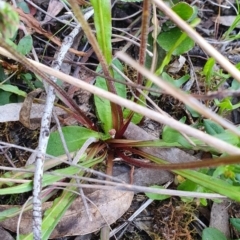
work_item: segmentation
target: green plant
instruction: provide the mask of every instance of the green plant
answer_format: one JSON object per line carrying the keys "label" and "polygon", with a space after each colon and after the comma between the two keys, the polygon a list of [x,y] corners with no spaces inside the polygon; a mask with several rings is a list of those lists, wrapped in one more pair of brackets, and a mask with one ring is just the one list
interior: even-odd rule
{"label": "green plant", "polygon": [[215,228],[206,228],[203,230],[202,239],[203,240],[213,240],[217,239],[222,240],[227,240],[227,239],[222,232]]}
{"label": "green plant", "polygon": [[[20,40],[17,45],[12,41],[12,40],[16,34],[18,28],[19,20],[18,14],[11,10],[11,7],[7,4],[2,1],[0,2],[2,6],[0,6],[1,9],[0,22],[1,29],[3,29],[2,33],[1,33],[11,46],[15,48],[18,52],[24,55],[28,55],[32,48],[33,43],[31,35],[27,35],[25,36],[21,39]],[[0,105],[4,105],[5,104],[14,102],[18,102],[19,98],[18,96],[22,97],[26,97],[26,92],[25,92],[21,90],[16,86],[12,85],[10,82],[10,78],[7,77],[4,72],[3,68],[0,65],[0,95],[1,93]],[[26,80],[26,82],[30,87],[30,82],[28,81],[29,77],[27,74],[21,74],[22,76],[21,80]]]}
{"label": "green plant", "polygon": [[[164,147],[171,147],[175,146],[183,148],[200,149],[209,147],[204,142],[192,137],[191,140],[195,145],[191,145],[179,132],[168,126],[163,129],[162,139],[155,141],[136,141],[123,139],[123,135],[134,115],[132,109],[125,115],[126,110],[118,104],[112,101],[103,99],[102,96],[94,96],[95,106],[99,121],[102,129],[98,129],[84,113],[78,111],[61,90],[52,84],[65,100],[63,102],[69,105],[73,114],[84,127],[63,127],[62,130],[69,151],[76,151],[81,147],[84,151],[77,161],[77,165],[62,169],[54,170],[54,173],[63,175],[59,176],[50,175],[46,172],[43,177],[43,188],[70,175],[78,174],[82,175],[83,173],[79,173],[80,166],[89,167],[93,167],[106,159],[110,175],[114,157],[118,157],[127,162],[136,166],[163,169],[167,167],[175,173],[182,176],[187,179],[186,187],[190,190],[207,191],[217,192],[235,200],[240,201],[239,192],[239,186],[235,186],[223,179],[214,176],[208,175],[204,172],[191,170],[180,170],[189,167],[184,165],[178,165],[178,168],[174,169],[175,165],[167,164],[167,162],[137,149],[144,146],[151,147],[155,146]],[[112,63],[122,72],[122,64],[118,61],[112,61],[111,35],[111,8],[110,1],[101,2],[92,0],[91,2],[95,10],[95,17],[94,22],[97,34],[97,41],[90,28],[84,19],[75,1],[71,0],[69,2],[77,18],[80,22],[99,60],[100,64],[98,71],[103,71],[106,79],[98,77],[95,85],[100,88],[123,97],[122,99],[126,98],[126,88],[123,84],[106,80],[113,77],[123,82],[123,80],[111,66]],[[187,51],[193,47],[194,42],[188,38],[187,34],[175,27],[174,30],[168,29],[170,34],[160,34],[157,40],[162,48],[167,52],[166,56],[156,71],[157,75],[166,75],[169,83],[175,81],[162,72],[174,55],[179,55]],[[69,185],[61,195],[55,200],[52,208],[45,212],[43,223],[43,238],[47,240],[59,220],[75,198],[75,193],[69,192],[77,189],[75,180],[72,180]],[[239,138],[236,134],[232,133],[209,121],[204,121],[202,124],[207,132],[217,139],[221,139],[235,146],[239,146]],[[59,133],[55,132],[50,134],[47,152],[52,155],[58,156],[65,153]],[[191,22],[191,26],[196,26],[196,19],[191,19],[194,15],[194,9],[190,6],[184,3],[180,3],[172,7],[175,12],[182,13],[185,8],[187,15],[182,16],[182,18]],[[0,194],[13,194],[20,193],[32,190],[32,182],[17,185],[11,184],[11,186],[2,188]],[[216,164],[221,164],[234,163],[239,162],[238,157],[229,157],[224,156],[219,163],[212,159],[203,163],[209,166]],[[14,173],[7,172],[3,177],[21,179],[30,178],[34,174]],[[0,215],[2,220],[15,214],[19,213],[19,209],[13,209],[13,211],[3,212]],[[141,64],[144,65],[145,60],[144,53],[146,45],[145,35],[142,40],[143,44],[140,48],[140,54],[143,59]],[[45,164],[45,170],[51,169],[59,164],[55,161]],[[22,60],[25,65],[30,68],[42,77],[47,77],[41,74],[28,62]],[[202,167],[202,164],[194,162],[190,167],[195,168]],[[144,163],[138,159],[150,159],[152,163]],[[143,13],[145,14],[148,8],[149,1],[144,1],[146,5]],[[142,77],[138,76],[138,83],[142,85],[144,82]],[[146,81],[145,86],[150,87],[152,83],[150,79]],[[143,15],[143,23],[148,24],[147,16]],[[218,150],[211,147],[208,149],[214,153],[218,153]],[[167,40],[172,39],[173,33],[176,38],[168,44],[166,44]],[[143,24],[143,35],[149,33]],[[178,88],[186,79],[184,79],[176,83]],[[146,102],[145,98],[141,94],[137,94],[139,98]],[[30,239],[32,235],[24,236],[24,239]],[[138,121],[142,120],[143,115],[139,115]],[[30,165],[27,169],[32,169],[35,167]],[[15,55],[21,61],[16,53],[12,50]],[[193,182],[195,186],[189,188]],[[138,102],[134,96],[133,101]],[[83,115],[77,117],[78,113]],[[131,155],[127,155],[130,151]]]}

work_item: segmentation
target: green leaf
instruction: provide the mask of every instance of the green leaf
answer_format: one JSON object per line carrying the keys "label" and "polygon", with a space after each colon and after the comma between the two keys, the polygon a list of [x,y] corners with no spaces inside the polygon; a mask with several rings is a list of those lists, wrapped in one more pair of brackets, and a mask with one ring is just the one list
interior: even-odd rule
{"label": "green leaf", "polygon": [[202,233],[202,240],[227,240],[227,239],[222,232],[215,228],[212,228],[208,227],[210,228],[205,228]]}
{"label": "green leaf", "polygon": [[[137,124],[142,120],[143,117],[144,116],[138,113],[134,113],[133,118],[132,116],[131,122],[134,122],[132,123]],[[123,114],[124,118],[126,119],[132,111],[128,109],[124,109]]]}
{"label": "green leaf", "polygon": [[24,74],[20,74],[20,78],[24,80],[29,88],[33,90],[36,88],[33,83],[34,83],[32,74],[28,73],[22,73]]}
{"label": "green leaf", "polygon": [[[149,198],[153,200],[164,200],[168,198],[170,198],[170,196],[168,195],[159,194],[155,193],[145,193],[145,195]],[[154,186],[150,186],[150,187],[158,189],[165,189],[164,187],[156,185],[152,185]]]}
{"label": "green leaf", "polygon": [[17,4],[18,7],[22,9],[24,13],[29,14],[30,12],[29,8],[26,2],[22,1],[18,1]]}
{"label": "green leaf", "polygon": [[187,109],[190,113],[192,116],[193,117],[197,118],[201,116],[199,113],[192,108],[186,105],[185,105]]}
{"label": "green leaf", "polygon": [[0,221],[6,220],[8,218],[17,211],[18,211],[19,208],[17,207],[12,207],[12,208],[4,210],[0,212]]}
{"label": "green leaf", "polygon": [[[163,129],[162,136],[162,140],[168,143],[172,143],[176,142],[187,148],[191,147],[190,143],[186,140],[184,136],[176,130],[168,126],[165,126]],[[180,122],[185,122],[186,118],[185,117],[181,119]]]}
{"label": "green leaf", "polygon": [[[73,186],[74,187],[69,187],[68,186],[66,190],[64,190],[60,197],[56,198],[53,203],[53,205],[49,209],[45,211],[42,226],[42,239],[49,239],[50,236],[52,232],[66,211],[71,205],[77,196],[73,191],[76,191],[77,187]],[[64,174],[76,174],[80,172],[81,171],[80,175],[82,176],[84,172],[79,169],[80,168],[74,167],[68,167],[67,170],[71,170],[70,171],[66,171],[66,170],[67,169],[62,169],[54,171],[56,172],[63,175]],[[95,161],[89,162],[83,164],[84,167],[90,167],[94,165],[99,162],[99,158]],[[32,240],[32,233],[29,234],[21,237],[22,240]],[[52,180],[47,183],[50,184],[54,181],[53,180],[52,176],[48,176],[50,177],[48,178]],[[43,179],[43,183],[46,183],[46,176],[44,176]],[[76,183],[76,182],[73,178],[70,183],[70,186],[71,186],[71,183]],[[58,182],[61,178],[60,176],[59,180],[54,180]],[[100,161],[102,161],[101,158]]]}
{"label": "green leaf", "polygon": [[[71,205],[77,196],[76,194],[72,193],[67,193],[66,196],[62,196],[60,199],[56,199],[54,202],[54,206],[50,209],[48,210],[49,214],[44,218],[42,226],[42,231],[43,239],[49,239],[50,236],[52,232],[53,231],[63,215]],[[46,221],[45,219],[46,217]]]}
{"label": "green leaf", "polygon": [[238,82],[238,81],[234,79],[232,82],[230,89],[234,90],[238,90],[240,87],[240,82]]}
{"label": "green leaf", "polygon": [[223,174],[225,173],[227,166],[228,165],[224,165],[222,166],[218,166],[214,171],[212,175],[214,177],[218,177]]}
{"label": "green leaf", "polygon": [[3,1],[0,1],[0,34],[3,38],[7,39],[13,37],[18,28],[19,22],[19,17],[18,15],[11,6],[11,5]]}
{"label": "green leaf", "polygon": [[193,6],[192,8],[189,4],[188,4],[184,2],[179,2],[181,3],[178,3],[172,7],[172,10],[182,18],[182,19],[187,21],[188,20],[191,18],[194,12]]}
{"label": "green leaf", "polygon": [[[112,116],[110,102],[109,100],[99,97],[96,95],[94,95],[94,100],[97,112],[97,115],[101,123],[101,125],[105,133],[108,133],[109,130],[112,129]],[[126,87],[124,84],[118,83],[114,83],[116,91],[118,95],[124,98],[126,98]],[[97,77],[95,85],[96,86],[102,89],[107,90],[107,86],[105,78]],[[113,64],[121,71],[123,71],[123,66],[117,59],[113,61]],[[124,79],[117,71],[113,70],[114,78],[121,81],[124,81]]]}
{"label": "green leaf", "polygon": [[227,130],[226,129],[223,133],[217,134],[213,136],[224,141],[232,145],[237,146],[239,144],[239,140],[238,136],[237,136],[231,132]]}
{"label": "green leaf", "polygon": [[10,103],[11,103],[10,98],[10,96],[13,94],[11,92],[7,92],[2,90],[0,90],[0,97],[1,95],[0,100],[0,105],[4,105]]}
{"label": "green leaf", "polygon": [[26,97],[27,94],[23,91],[18,88],[18,87],[12,85],[6,84],[2,84],[4,85],[0,85],[0,89],[5,90],[3,91],[14,93],[21,96]]}
{"label": "green leaf", "polygon": [[[207,189],[192,181],[188,179],[186,180],[179,185],[177,189],[179,190],[186,191],[196,192],[200,192],[204,193],[205,192],[210,192]],[[194,199],[190,197],[181,197],[181,200],[186,202],[190,202]],[[207,202],[206,199],[202,199],[204,198],[200,199],[200,203],[204,206],[207,206]]]}
{"label": "green leaf", "polygon": [[31,35],[27,35],[25,36],[20,40],[18,45],[17,46],[17,51],[24,55],[28,54],[31,50],[33,45],[33,41]]}
{"label": "green leaf", "polygon": [[[187,141],[183,135],[176,130],[168,126],[163,127],[162,138],[163,141],[168,143],[172,143],[176,142],[180,144],[185,148],[193,149],[194,147]],[[239,143],[239,137],[227,130],[225,130],[222,132],[220,128],[214,130],[217,131],[221,132],[221,133],[214,134],[214,138],[215,137],[224,141],[235,146],[237,146]],[[213,148],[208,147],[205,143],[198,139],[191,137],[190,138],[196,145],[196,149],[199,149],[215,151]],[[209,125],[209,131],[210,131],[214,132],[213,128],[211,130]],[[217,126],[213,126],[211,127],[216,127]],[[179,120],[182,121],[184,120]]]}
{"label": "green leaf", "polygon": [[[167,52],[173,48],[175,44],[181,36],[182,34],[182,32],[179,28],[175,27],[166,32],[163,32],[158,35],[157,40],[158,44]],[[187,52],[192,49],[194,45],[194,41],[191,38],[187,37],[175,48],[175,49],[172,54],[175,55],[180,55]]]}
{"label": "green leaf", "polygon": [[[73,126],[66,126],[68,127],[63,127],[62,130],[69,152],[73,152],[80,149],[81,147],[86,141],[89,137],[95,137],[96,139],[100,139],[101,135],[98,133],[89,129],[83,128],[85,127]],[[47,149],[47,153],[54,156],[59,156],[64,154],[65,153],[61,139],[59,134],[57,130],[56,132],[51,133],[50,136],[48,143]]]}
{"label": "green leaf", "polygon": [[224,133],[224,129],[222,128],[223,127],[214,122],[208,119],[204,119],[203,122],[205,129],[208,134],[213,135],[217,134]]}
{"label": "green leaf", "polygon": [[224,110],[226,111],[230,111],[236,109],[240,107],[240,103],[239,103],[232,105],[231,99],[228,97],[224,99],[220,102],[216,99],[215,100],[216,105],[220,108],[219,112],[221,115]]}
{"label": "green leaf", "polygon": [[[78,196],[74,193],[66,190],[64,190],[60,197],[55,199],[51,208],[47,210],[44,214],[44,217],[42,225],[42,233],[43,239],[49,239],[50,236],[52,232],[55,228],[58,223],[64,214],[71,205],[76,198]],[[69,190],[75,190],[76,188],[75,186],[74,188],[70,188]],[[71,182],[76,183],[73,179]]]}
{"label": "green leaf", "polygon": [[165,126],[162,133],[162,140],[168,143],[177,142],[182,141],[184,138],[178,131],[168,126]]}
{"label": "green leaf", "polygon": [[144,0],[120,0],[123,2],[142,2]]}
{"label": "green leaf", "polygon": [[176,87],[179,88],[187,81],[189,80],[190,76],[191,75],[186,74],[188,75],[185,75],[179,79],[176,80],[174,79],[165,72],[163,72],[162,77],[162,79]]}
{"label": "green leaf", "polygon": [[102,1],[96,0],[91,0],[91,3],[94,9],[94,24],[95,26],[98,43],[107,62],[109,65],[112,61],[112,46],[111,39],[112,31],[112,27],[111,22],[112,24],[111,15],[111,0],[100,0]]}
{"label": "green leaf", "polygon": [[215,64],[215,59],[211,58],[209,58],[205,64],[203,70],[203,72],[206,77],[206,81],[209,83],[211,79],[211,77],[213,73],[213,68]]}
{"label": "green leaf", "polygon": [[235,227],[233,228],[237,228],[235,229],[240,232],[240,218],[230,218],[230,223]]}
{"label": "green leaf", "polygon": [[175,142],[166,142],[160,139],[159,140],[155,140],[141,141],[132,142],[128,142],[128,146],[131,147],[161,147],[165,148],[172,147],[181,147],[181,145],[179,143]]}
{"label": "green leaf", "polygon": [[[70,166],[70,167],[59,169],[53,171],[53,175],[45,174],[43,175],[42,186],[45,187],[52,184],[53,183],[59,181],[63,178],[64,175],[73,175],[79,173],[79,167],[74,166]],[[0,195],[17,194],[31,191],[33,187],[33,185],[32,181],[30,182],[21,184],[16,186],[4,188],[1,188]],[[94,165],[103,161],[102,157],[98,157],[96,158],[95,158],[86,162],[86,161],[81,163],[81,166],[86,167],[84,168],[91,167]],[[56,175],[58,176],[54,176],[54,173],[58,174]]]}
{"label": "green leaf", "polygon": [[[172,172],[192,181],[193,182],[203,187],[212,191],[228,197],[237,201],[240,201],[240,187],[238,186],[234,186],[227,182],[218,178],[206,175],[206,174],[192,170],[186,170],[188,169],[184,170],[173,170]],[[168,163],[168,162],[156,157],[146,153],[140,155],[154,162],[159,164]]]}

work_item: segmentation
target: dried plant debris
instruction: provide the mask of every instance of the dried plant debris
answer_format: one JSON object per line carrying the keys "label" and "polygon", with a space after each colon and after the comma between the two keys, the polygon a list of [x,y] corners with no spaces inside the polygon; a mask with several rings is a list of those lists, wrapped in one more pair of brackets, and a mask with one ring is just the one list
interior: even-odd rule
{"label": "dried plant debris", "polygon": [[171,198],[170,200],[166,200],[162,202],[154,204],[152,209],[153,213],[153,224],[151,229],[154,233],[158,235],[159,239],[184,240],[189,239],[195,240],[197,235],[196,230],[190,225],[194,220],[194,214],[196,210],[196,206],[191,203],[185,203],[180,201],[175,198]]}

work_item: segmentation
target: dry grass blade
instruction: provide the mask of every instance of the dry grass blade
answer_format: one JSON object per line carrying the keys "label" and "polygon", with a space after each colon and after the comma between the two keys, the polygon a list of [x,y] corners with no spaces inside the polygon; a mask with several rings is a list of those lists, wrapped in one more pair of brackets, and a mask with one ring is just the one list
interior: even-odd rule
{"label": "dry grass blade", "polygon": [[[219,150],[219,152],[225,152],[234,155],[240,154],[240,149],[225,142],[221,140],[211,136],[203,132],[188,126],[166,116],[164,116],[152,110],[148,109],[126,99],[120,97],[107,91],[101,89],[79,80],[68,75],[64,74],[49,67],[40,63],[38,63],[32,60],[28,60],[36,67],[42,71],[58,78],[64,81],[73,85],[81,88],[99,96],[107,99],[120,105],[130,109],[131,110],[139,113],[156,121],[172,127],[173,128],[186,134],[197,138],[201,140],[211,146]],[[15,59],[15,58],[4,49],[0,47],[0,54]]]}

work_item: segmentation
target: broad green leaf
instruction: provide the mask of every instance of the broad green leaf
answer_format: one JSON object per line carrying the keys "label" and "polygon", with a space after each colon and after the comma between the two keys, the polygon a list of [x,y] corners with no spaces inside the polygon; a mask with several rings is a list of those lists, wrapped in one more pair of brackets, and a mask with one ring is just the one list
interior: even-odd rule
{"label": "broad green leaf", "polygon": [[[172,49],[182,34],[182,32],[179,28],[175,27],[166,32],[163,32],[158,35],[157,40],[158,44],[167,52]],[[180,55],[187,52],[193,48],[194,46],[194,42],[191,38],[187,37],[175,48],[175,49],[172,54],[175,55]]]}
{"label": "broad green leaf", "polygon": [[205,228],[202,233],[202,240],[227,240],[227,239],[223,233],[217,229],[216,228],[212,228],[208,227],[210,228]]}
{"label": "broad green leaf", "polygon": [[112,31],[112,27],[111,22],[112,24],[111,15],[111,0],[100,0],[102,1],[96,0],[91,0],[91,3],[94,9],[94,24],[95,26],[98,43],[107,62],[109,65],[112,61],[112,46],[111,39]]}
{"label": "broad green leaf", "polygon": [[10,103],[11,103],[10,98],[10,96],[13,94],[11,92],[7,92],[2,90],[0,90],[0,97],[1,95],[0,100],[0,105],[4,105]]}
{"label": "broad green leaf", "polygon": [[[101,134],[86,128],[77,126],[66,126],[68,127],[63,127],[62,130],[69,152],[73,152],[79,150],[89,137],[96,137],[94,138],[99,139],[101,138]],[[57,130],[56,132],[51,133],[50,136],[48,143],[47,149],[47,153],[53,156],[59,156],[64,154],[65,153],[61,139],[59,134]]]}
{"label": "broad green leaf", "polygon": [[162,77],[162,79],[176,87],[179,88],[187,81],[189,80],[190,76],[191,75],[186,74],[188,75],[185,75],[179,79],[176,80],[174,79],[165,72],[163,72]]}
{"label": "broad green leaf", "polygon": [[235,146],[237,146],[239,144],[239,140],[238,136],[237,136],[231,132],[227,130],[226,129],[223,133],[217,134],[213,136],[224,141]]}
{"label": "broad green leaf", "polygon": [[168,126],[165,126],[162,133],[162,140],[168,143],[172,143],[176,142],[187,148],[190,148],[191,146],[187,140],[183,137],[183,135],[176,130]]}
{"label": "broad green leaf", "polygon": [[4,85],[0,85],[0,89],[5,90],[3,91],[14,93],[21,96],[26,97],[27,94],[23,91],[18,88],[18,87],[8,84],[2,84]]}
{"label": "broad green leaf", "polygon": [[[183,135],[176,130],[168,126],[165,126],[163,129],[162,135],[162,139],[164,142],[171,143],[176,143],[176,142],[180,144],[185,148],[190,148],[188,149],[194,148],[186,139]],[[239,137],[227,130],[224,130],[224,131],[218,134],[215,133],[214,136],[215,137],[233,145],[236,146],[239,144]],[[198,139],[191,137],[190,136],[191,141],[193,141],[196,145],[196,149],[203,149],[211,151],[215,151],[216,150],[212,148],[207,146],[205,143]],[[220,128],[217,130],[220,131]],[[210,130],[213,131],[213,129]],[[215,131],[217,131],[216,128]]]}
{"label": "broad green leaf", "polygon": [[[176,130],[168,126],[165,126],[163,129],[162,136],[162,140],[169,143],[173,143],[176,142],[187,148],[191,148],[191,146],[190,144],[183,135]],[[183,118],[179,121],[184,123],[186,119],[184,116]]]}
{"label": "broad green leaf", "polygon": [[223,127],[214,122],[208,119],[204,119],[203,122],[205,129],[208,134],[213,135],[217,134],[224,133],[224,129],[222,128]]}
{"label": "broad green leaf", "polygon": [[31,50],[33,45],[33,41],[31,35],[27,35],[23,37],[19,42],[17,46],[17,51],[24,55],[28,54]]}
{"label": "broad green leaf", "polygon": [[196,6],[192,6],[193,10],[193,13],[191,17],[190,18],[189,20],[188,18],[188,22],[192,22],[193,20],[197,18],[198,14],[198,7]]}
{"label": "broad green leaf", "polygon": [[181,3],[178,3],[172,7],[172,10],[182,18],[182,19],[187,21],[188,20],[191,18],[194,12],[193,6],[192,8],[189,4],[188,4],[184,2],[179,2]]}
{"label": "broad green leaf", "polygon": [[[94,95],[94,104],[95,102],[97,116],[100,122],[101,126],[105,133],[108,133],[109,130],[113,128],[112,119],[111,107],[110,103],[107,99],[99,97],[96,95]],[[106,80],[100,77],[97,77],[96,79],[95,86],[96,86],[102,89],[107,90]]]}
{"label": "broad green leaf", "polygon": [[231,87],[230,89],[234,90],[238,90],[240,87],[240,82],[238,82],[238,81],[234,79],[232,82]]}
{"label": "broad green leaf", "polygon": [[29,14],[30,12],[29,8],[26,2],[24,1],[18,1],[17,4],[18,7],[22,9],[24,13]]}
{"label": "broad green leaf", "polygon": [[[102,127],[105,133],[108,133],[109,130],[112,129],[112,116],[110,102],[109,100],[99,97],[96,95],[94,95],[94,100],[97,112],[98,117]],[[124,98],[126,98],[126,86],[123,84],[115,82],[114,84],[118,95]],[[107,90],[107,86],[105,78],[97,77],[95,85],[96,86],[102,89]],[[114,78],[121,81],[124,81],[123,77],[117,72],[118,71],[113,70]],[[114,60],[113,63],[120,71],[123,71],[123,67],[121,63],[117,60]]]}
{"label": "broad green leaf", "polygon": [[[168,195],[159,194],[155,193],[145,193],[145,195],[149,198],[153,200],[164,200],[170,198],[170,196]],[[160,189],[165,189],[164,187],[156,185],[151,186],[149,187]]]}
{"label": "broad green leaf", "polygon": [[[210,192],[207,189],[192,181],[188,179],[186,180],[182,183],[179,185],[177,189],[179,190],[186,191],[196,192],[200,192],[204,193],[205,192]],[[181,200],[187,202],[191,202],[193,199],[194,198],[186,197],[181,197]],[[200,199],[200,203],[204,206],[207,206],[207,202],[206,199]]]}
{"label": "broad green leaf", "polygon": [[238,231],[240,232],[240,218],[230,218],[230,222],[237,230]]}

